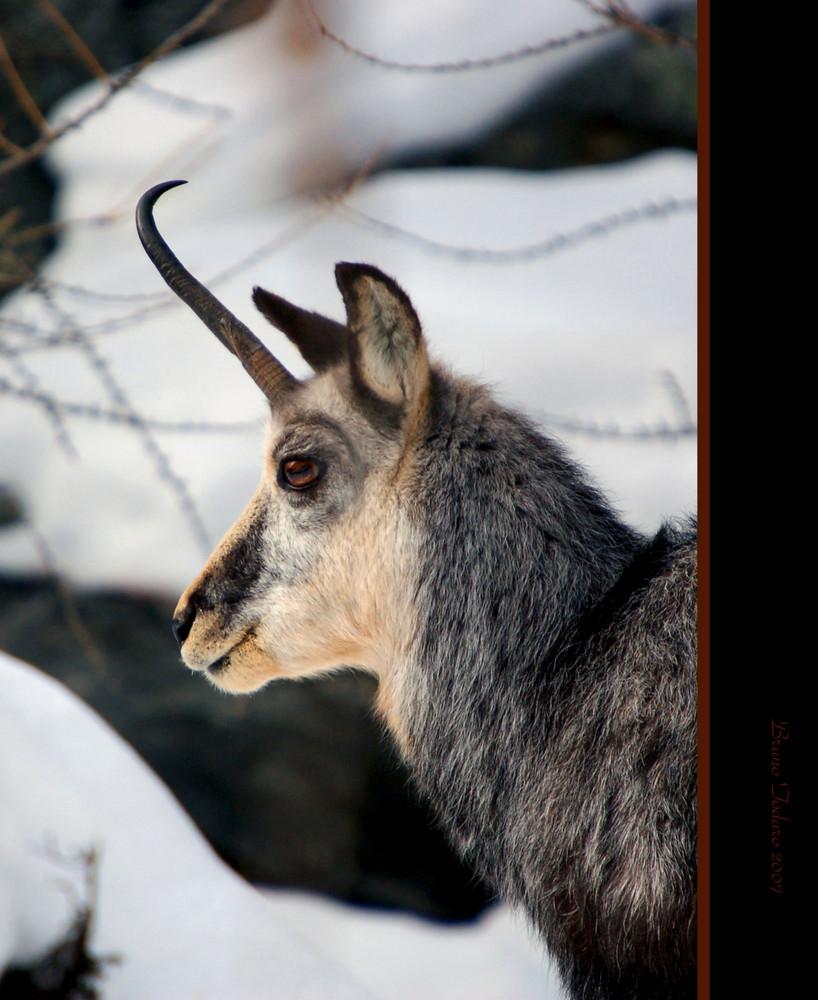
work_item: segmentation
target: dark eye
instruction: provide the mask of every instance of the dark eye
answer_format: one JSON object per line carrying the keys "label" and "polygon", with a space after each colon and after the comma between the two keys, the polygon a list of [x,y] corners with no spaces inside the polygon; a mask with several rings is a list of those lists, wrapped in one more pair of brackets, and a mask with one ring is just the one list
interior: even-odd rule
{"label": "dark eye", "polygon": [[294,458],[283,460],[280,465],[279,476],[280,483],[286,487],[297,490],[301,490],[310,487],[320,479],[324,471],[323,463],[311,458]]}

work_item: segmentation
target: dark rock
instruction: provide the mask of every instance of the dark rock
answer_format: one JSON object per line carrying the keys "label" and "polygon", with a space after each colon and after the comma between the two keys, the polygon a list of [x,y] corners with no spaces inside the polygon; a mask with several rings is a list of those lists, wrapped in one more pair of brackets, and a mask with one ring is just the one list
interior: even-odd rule
{"label": "dark rock", "polygon": [[223,695],[182,666],[170,628],[172,601],[110,593],[71,593],[53,581],[0,579],[0,647],[56,676],[97,710],[141,755],[171,789],[221,856],[240,873],[254,882],[320,891],[350,902],[408,910],[439,920],[471,919],[488,901],[490,892],[454,856],[432,818],[409,789],[408,777],[371,712],[374,680],[354,673],[312,681],[274,684],[248,699]]}
{"label": "dark rock", "polygon": [[0,528],[18,523],[22,519],[23,513],[21,502],[13,491],[2,483],[0,483]]}
{"label": "dark rock", "polygon": [[[520,106],[465,143],[417,151],[385,166],[407,169],[426,167],[491,167],[532,170],[561,169],[625,159],[660,148],[697,149],[697,59],[690,49],[626,32],[611,51],[570,70],[558,80],[550,80],[523,100]],[[696,39],[697,4],[683,3],[651,18],[651,24],[687,39]]]}

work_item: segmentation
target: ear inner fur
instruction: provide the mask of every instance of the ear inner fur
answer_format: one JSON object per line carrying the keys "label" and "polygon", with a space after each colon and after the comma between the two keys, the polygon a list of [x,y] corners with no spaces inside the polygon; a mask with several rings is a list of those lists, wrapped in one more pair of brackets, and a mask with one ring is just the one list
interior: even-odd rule
{"label": "ear inner fur", "polygon": [[394,280],[370,265],[341,263],[336,266],[336,281],[344,299],[351,338],[350,355],[356,383],[386,402],[404,407],[415,402],[428,382],[428,368],[419,320],[407,295]]}

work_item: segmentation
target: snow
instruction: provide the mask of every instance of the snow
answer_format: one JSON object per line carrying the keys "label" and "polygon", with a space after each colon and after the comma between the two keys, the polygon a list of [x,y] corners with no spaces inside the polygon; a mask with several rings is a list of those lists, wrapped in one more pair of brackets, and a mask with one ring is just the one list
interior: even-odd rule
{"label": "snow", "polygon": [[491,1000],[555,997],[544,956],[509,912],[498,907],[473,926],[444,929],[404,915],[369,912],[292,892],[260,893],[221,862],[167,789],[138,756],[99,716],[58,682],[26,664],[0,652],[0,968],[37,959],[64,934],[71,922],[73,901],[84,897],[79,872],[65,861],[92,847],[99,853],[98,886],[93,915],[90,951],[96,957],[118,956],[119,961],[107,967],[101,990],[106,1000],[255,1000],[262,997],[292,1000],[409,1000],[433,967],[442,996]]}
{"label": "snow", "polygon": [[[337,260],[369,261],[395,276],[414,299],[433,355],[482,380],[561,436],[634,525],[651,531],[666,517],[696,508],[696,437],[612,437],[571,432],[568,421],[633,430],[677,425],[681,416],[665,374],[670,372],[696,419],[696,217],[686,204],[696,193],[696,157],[668,151],[609,166],[536,175],[491,170],[390,172],[368,177],[362,168],[375,155],[468,135],[520,100],[535,84],[617,41],[596,42],[483,72],[434,74],[392,72],[355,58],[306,29],[297,5],[279,4],[260,22],[166,58],[53,147],[49,163],[62,180],[58,215],[69,223],[59,248],[42,269],[47,295],[26,288],[4,303],[2,377],[22,391],[50,393],[61,402],[129,412],[148,423],[110,422],[63,410],[58,415],[16,394],[0,392],[0,480],[20,494],[30,524],[0,532],[0,566],[5,571],[38,572],[45,544],[51,564],[75,584],[179,593],[196,573],[209,548],[231,524],[256,485],[265,404],[237,363],[166,290],[138,244],[132,218],[136,199],[150,184],[181,175],[191,183],[162,197],[155,216],[178,256],[245,322],[260,331],[249,297],[258,283],[310,308],[343,318],[331,271]],[[542,956],[505,909],[492,910],[474,927],[441,929],[412,919],[364,913],[287,893],[265,899],[220,864],[169,794],[100,720],[36,671],[2,657],[0,667],[0,964],[41,951],[67,924],[68,906],[55,881],[53,857],[35,846],[53,835],[67,850],[102,843],[100,901],[93,947],[131,956],[110,974],[110,997],[417,996],[429,968],[446,997],[549,996]],[[569,0],[525,0],[506,6],[499,24],[489,0],[348,0],[320,6],[328,26],[362,49],[413,63],[502,53],[596,23],[585,5]],[[72,94],[53,115],[56,125],[100,98],[98,83]],[[275,331],[261,332],[285,364],[301,376],[305,365]],[[361,172],[344,199],[320,197],[315,188]],[[196,434],[170,424],[207,421],[211,429]],[[465,255],[453,247],[509,252]],[[632,3],[643,15],[659,5]]]}

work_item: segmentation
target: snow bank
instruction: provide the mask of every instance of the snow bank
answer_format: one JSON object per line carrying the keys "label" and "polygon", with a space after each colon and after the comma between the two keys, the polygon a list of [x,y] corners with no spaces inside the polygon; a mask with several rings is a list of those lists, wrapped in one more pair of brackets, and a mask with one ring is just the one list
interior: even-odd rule
{"label": "snow bank", "polygon": [[104,995],[108,1000],[209,998],[275,996],[324,1000],[329,996],[364,998],[370,994],[315,950],[288,933],[261,895],[220,862],[170,793],[139,758],[99,717],[55,680],[0,653],[0,872],[0,965],[31,960],[52,945],[69,925],[71,898],[60,883],[73,873],[55,859],[94,847],[100,852],[99,889],[90,947],[95,956],[119,955],[122,961],[107,974]]}
{"label": "snow bank", "polygon": [[541,951],[505,910],[494,910],[473,926],[445,929],[403,916],[366,912],[293,892],[260,894],[219,860],[168,790],[132,750],[95,713],[59,683],[26,664],[0,653],[0,968],[37,959],[65,934],[72,918],[72,904],[83,896],[79,872],[64,860],[93,846],[99,853],[98,886],[89,948],[94,957],[119,956],[119,963],[109,966],[101,990],[106,1000],[270,1000],[402,1000],[422,995],[417,984],[434,982],[436,995],[459,998],[535,1000],[554,995]]}

